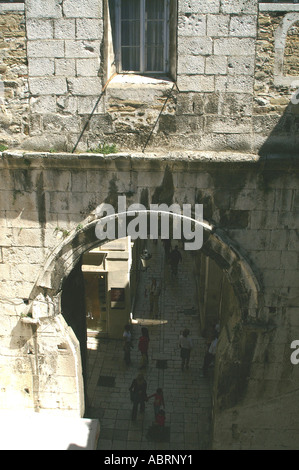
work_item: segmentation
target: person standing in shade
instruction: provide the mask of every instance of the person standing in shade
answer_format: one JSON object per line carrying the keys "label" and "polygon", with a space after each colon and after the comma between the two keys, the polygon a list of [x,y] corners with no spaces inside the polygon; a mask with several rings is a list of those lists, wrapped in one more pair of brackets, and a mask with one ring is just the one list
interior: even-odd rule
{"label": "person standing in shade", "polygon": [[126,324],[124,328],[123,338],[124,342],[123,344],[124,356],[124,360],[127,366],[128,364],[128,367],[131,363],[131,356],[130,356],[132,344],[132,338],[131,329],[129,324]]}
{"label": "person standing in shade", "polygon": [[164,397],[162,388],[158,387],[160,388],[157,388],[156,392],[148,397],[148,399],[154,397],[154,401],[153,406],[154,404],[154,410],[155,418],[156,418],[161,408],[165,408]]}
{"label": "person standing in shade", "polygon": [[174,249],[170,253],[170,263],[172,275],[172,277],[176,277],[178,272],[178,266],[181,261],[182,263],[182,258],[181,254],[178,249],[178,248],[177,244]]}
{"label": "person standing in shade", "polygon": [[146,392],[147,390],[147,383],[143,375],[144,374],[139,374],[132,382],[132,383],[129,389],[131,398],[132,403],[133,401],[132,417],[132,421],[136,421],[138,409],[138,404],[140,407],[140,411],[142,414],[145,410],[145,402],[147,398]]}
{"label": "person standing in shade", "polygon": [[145,368],[148,364],[148,356],[149,340],[150,342],[149,336],[148,329],[144,327],[141,330],[142,335],[140,336],[138,344],[138,348],[141,353],[141,362],[140,369]]}
{"label": "person standing in shade", "polygon": [[189,329],[184,329],[182,333],[179,338],[180,355],[181,355],[182,362],[181,367],[183,372],[185,366],[187,370],[189,366],[189,365],[191,350],[193,347],[192,339],[191,338]]}
{"label": "person standing in shade", "polygon": [[155,278],[153,278],[151,283],[149,287],[145,291],[145,297],[147,296],[147,292],[149,294],[150,312],[150,316],[153,317],[158,317],[159,307],[159,298],[161,291],[161,290]]}

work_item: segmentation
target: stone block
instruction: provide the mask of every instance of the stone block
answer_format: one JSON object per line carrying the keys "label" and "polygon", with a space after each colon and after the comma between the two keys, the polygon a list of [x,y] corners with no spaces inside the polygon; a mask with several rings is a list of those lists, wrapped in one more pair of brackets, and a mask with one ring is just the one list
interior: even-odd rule
{"label": "stone block", "polygon": [[59,76],[66,77],[74,77],[76,74],[76,64],[75,59],[64,59],[60,58],[62,59],[55,59],[55,74],[58,78]]}
{"label": "stone block", "polygon": [[[177,97],[176,111],[176,115],[189,114],[194,114],[193,95],[190,93],[179,93]],[[203,104],[202,102],[201,110],[201,114],[202,114]],[[201,101],[203,101],[202,98]]]}
{"label": "stone block", "polygon": [[101,20],[100,19],[80,18],[76,20],[76,38],[78,39],[91,40],[98,40],[102,38],[103,32],[103,24]]}
{"label": "stone block", "polygon": [[266,288],[269,287],[281,287],[282,280],[284,279],[284,275],[285,271],[283,270],[279,270],[275,269],[275,270],[268,269],[264,269],[263,272],[263,282]]}
{"label": "stone block", "polygon": [[293,199],[294,193],[292,189],[276,189],[275,202],[275,204],[273,210],[284,211],[290,211],[292,208]]}
{"label": "stone block", "polygon": [[56,77],[52,78],[44,77],[45,78],[39,77],[41,78],[29,78],[29,88],[32,95],[50,95],[54,94],[59,95],[65,94],[67,91],[67,83],[65,79]]}
{"label": "stone block", "polygon": [[255,14],[257,13],[258,3],[254,0],[222,0],[221,3],[221,10],[223,13],[236,14]]}
{"label": "stone block", "polygon": [[227,115],[232,117],[237,115],[240,116],[252,116],[252,95],[248,93],[247,94],[243,93],[226,93],[221,103],[221,109],[220,113],[223,115]]}
{"label": "stone block", "polygon": [[249,56],[255,54],[255,43],[253,39],[249,38],[239,38],[232,37],[228,38],[216,38],[214,41],[214,55],[243,56],[241,55]]}
{"label": "stone block", "polygon": [[296,269],[293,270],[289,268],[290,269],[285,270],[284,278],[281,284],[283,288],[284,287],[288,288],[293,287],[297,287],[298,285],[298,270]]}
{"label": "stone block", "polygon": [[279,226],[289,229],[291,229],[289,228],[295,229],[298,227],[299,223],[299,211],[296,211],[292,212],[282,212],[279,214],[278,221]]}
{"label": "stone block", "polygon": [[228,15],[208,15],[207,18],[207,36],[212,37],[223,37],[228,36],[229,32],[229,26],[230,16]]}
{"label": "stone block", "polygon": [[232,56],[228,58],[228,73],[234,75],[248,75],[253,76],[254,72],[255,57],[253,56]]}
{"label": "stone block", "polygon": [[45,115],[43,119],[43,128],[45,132],[56,134],[57,133],[61,133],[65,134],[72,133],[79,133],[79,124],[78,120],[76,116],[52,115]]}
{"label": "stone block", "polygon": [[74,192],[86,192],[87,190],[87,177],[86,173],[83,174],[79,171],[75,171],[74,169],[71,174],[71,191]]}
{"label": "stone block", "polygon": [[32,19],[28,18],[26,22],[26,27],[27,37],[29,40],[48,39],[53,39],[53,24],[51,20],[41,19]]}
{"label": "stone block", "polygon": [[206,36],[206,16],[201,14],[192,13],[184,14],[180,13],[178,19],[178,36],[181,37],[187,36],[194,37],[194,36],[199,37]]}
{"label": "stone block", "polygon": [[42,243],[41,230],[37,228],[38,229],[22,229],[14,228],[16,229],[12,229],[13,235],[13,245],[18,246],[38,247],[42,247]]}
{"label": "stone block", "polygon": [[100,57],[100,41],[94,41],[82,40],[70,41],[66,40],[65,43],[65,58],[74,58],[78,59],[83,58],[95,58]]}
{"label": "stone block", "polygon": [[207,92],[213,92],[215,87],[214,82],[214,76],[198,75],[191,76],[189,75],[178,75],[177,82],[178,87],[180,91]]}
{"label": "stone block", "polygon": [[203,128],[203,119],[205,119],[201,116],[194,116],[196,115],[191,116],[185,115],[186,116],[182,116],[177,120],[176,125],[176,130],[181,134],[188,134],[193,132],[197,133],[201,133]]}
{"label": "stone block", "polygon": [[210,56],[205,58],[205,70],[206,74],[211,75],[211,74],[218,75],[225,75],[227,72],[227,57],[225,56]]}
{"label": "stone block", "polygon": [[227,76],[219,76],[215,78],[215,91],[230,93],[241,93],[243,94],[252,92],[254,83],[254,78],[248,75],[229,75]]}
{"label": "stone block", "polygon": [[54,58],[29,58],[28,60],[29,72],[30,77],[41,77],[54,75],[55,68],[54,63]]}
{"label": "stone block", "polygon": [[38,97],[31,97],[30,100],[30,107],[32,112],[35,113],[41,114],[54,113],[56,112],[56,98],[53,96],[40,96]]}
{"label": "stone block", "polygon": [[0,278],[3,279],[7,280],[11,280],[11,272],[10,265],[5,264],[1,263],[3,264],[0,264]]}
{"label": "stone block", "polygon": [[[86,114],[90,114],[92,111],[95,105],[97,100],[97,96],[89,96],[83,97],[85,96],[79,96],[78,99],[78,113],[79,115]],[[104,114],[105,110],[105,108],[103,98],[99,103],[94,112],[94,114]]]}
{"label": "stone block", "polygon": [[285,250],[287,249],[288,241],[288,234],[286,230],[277,228],[279,229],[273,229],[271,232],[271,236],[269,244],[269,249],[276,250]]}
{"label": "stone block", "polygon": [[257,25],[256,16],[252,15],[241,15],[239,16],[234,16],[231,18],[230,27],[230,36],[245,37],[256,37],[257,31]]}
{"label": "stone block", "polygon": [[74,115],[77,113],[77,97],[76,97],[68,95],[66,96],[58,96],[57,99],[57,104],[58,108],[64,112],[69,114]]}
{"label": "stone block", "polygon": [[[178,58],[182,55],[198,56],[199,55],[208,55],[212,54],[213,50],[213,42],[211,38],[206,37],[201,39],[200,41],[196,39],[188,37],[178,41]],[[223,50],[221,55],[223,55]]]}
{"label": "stone block", "polygon": [[37,279],[39,271],[40,271],[40,266],[37,264],[33,265],[23,264],[19,264],[17,265],[11,266],[11,278],[13,282],[29,282],[33,280]]}
{"label": "stone block", "polygon": [[75,39],[76,31],[75,19],[58,19],[54,21],[54,38],[57,39],[62,39],[73,40]]}
{"label": "stone block", "polygon": [[179,12],[188,13],[219,13],[220,9],[220,0],[209,0],[211,1],[207,2],[204,0],[181,0],[179,3]]}
{"label": "stone block", "polygon": [[44,189],[49,191],[53,191],[55,189],[58,191],[69,191],[71,187],[71,173],[68,171],[64,171],[52,169],[53,170],[48,170],[44,175]]}
{"label": "stone block", "polygon": [[208,116],[206,118],[206,124],[205,128],[206,132],[211,133],[226,133],[241,134],[250,132],[251,126],[251,122],[250,118],[237,118]]}
{"label": "stone block", "polygon": [[31,58],[55,58],[64,57],[64,41],[60,40],[56,40],[45,40],[41,41],[41,40],[28,41],[27,45],[28,57]]}
{"label": "stone block", "polygon": [[73,78],[68,80],[68,84],[71,91],[74,95],[79,95],[84,96],[89,95],[97,96],[101,93],[102,85],[101,79],[97,77],[90,78],[90,77],[83,78],[77,77],[79,78]]}
{"label": "stone block", "polygon": [[90,59],[80,59],[76,60],[76,73],[78,77],[89,77],[87,76],[98,77],[101,63],[100,65],[100,59],[98,58],[94,58]]}
{"label": "stone block", "polygon": [[204,74],[204,70],[205,66],[204,57],[202,56],[184,56],[182,55],[178,57],[178,74],[182,73],[187,74],[193,75],[198,74]]}
{"label": "stone block", "polygon": [[260,191],[255,191],[251,189],[244,189],[240,192],[236,192],[233,196],[234,206],[235,209],[246,210],[253,210],[257,211],[262,210],[262,211],[269,210],[269,211],[273,210],[274,203],[275,199],[275,191],[270,191],[266,194]]}
{"label": "stone block", "polygon": [[268,268],[269,269],[285,269],[281,265],[281,252],[276,250],[266,250],[268,251],[262,250],[260,251],[252,250],[250,254],[250,256],[254,264],[260,269]]}
{"label": "stone block", "polygon": [[43,0],[26,0],[26,14],[27,18],[62,18],[62,12],[61,5],[55,0],[47,0],[46,2]]}
{"label": "stone block", "polygon": [[269,229],[273,229],[277,228],[278,220],[278,212],[276,211],[262,211],[264,210],[257,211],[253,211],[255,210],[251,211],[250,220],[250,224],[251,228],[255,229],[262,228]]}
{"label": "stone block", "polygon": [[101,18],[102,14],[102,0],[80,0],[80,3],[76,0],[64,0],[63,5],[63,13],[66,18]]}

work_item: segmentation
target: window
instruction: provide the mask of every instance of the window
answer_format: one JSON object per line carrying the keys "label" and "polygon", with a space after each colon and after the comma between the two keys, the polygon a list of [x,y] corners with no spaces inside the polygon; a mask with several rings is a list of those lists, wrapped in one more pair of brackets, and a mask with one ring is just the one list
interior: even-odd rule
{"label": "window", "polygon": [[116,72],[162,73],[169,73],[169,0],[115,0],[115,8],[114,12],[115,20],[114,42],[115,58]]}

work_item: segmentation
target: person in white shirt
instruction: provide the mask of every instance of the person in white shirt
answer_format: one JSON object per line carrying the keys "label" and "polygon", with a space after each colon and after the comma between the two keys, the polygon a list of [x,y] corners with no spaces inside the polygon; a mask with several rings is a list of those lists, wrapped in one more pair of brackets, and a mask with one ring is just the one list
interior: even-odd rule
{"label": "person in white shirt", "polygon": [[189,367],[190,356],[193,345],[191,337],[189,336],[190,332],[188,329],[184,329],[182,333],[179,338],[180,355],[181,355],[182,362],[181,367],[183,372],[185,366],[187,370]]}

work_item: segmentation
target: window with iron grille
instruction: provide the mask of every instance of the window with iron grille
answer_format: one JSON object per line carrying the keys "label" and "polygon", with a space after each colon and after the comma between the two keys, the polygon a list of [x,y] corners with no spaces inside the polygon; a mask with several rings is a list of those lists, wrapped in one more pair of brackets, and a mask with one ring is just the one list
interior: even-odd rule
{"label": "window with iron grille", "polygon": [[161,73],[167,73],[169,70],[169,0],[115,0],[115,55],[117,72]]}

